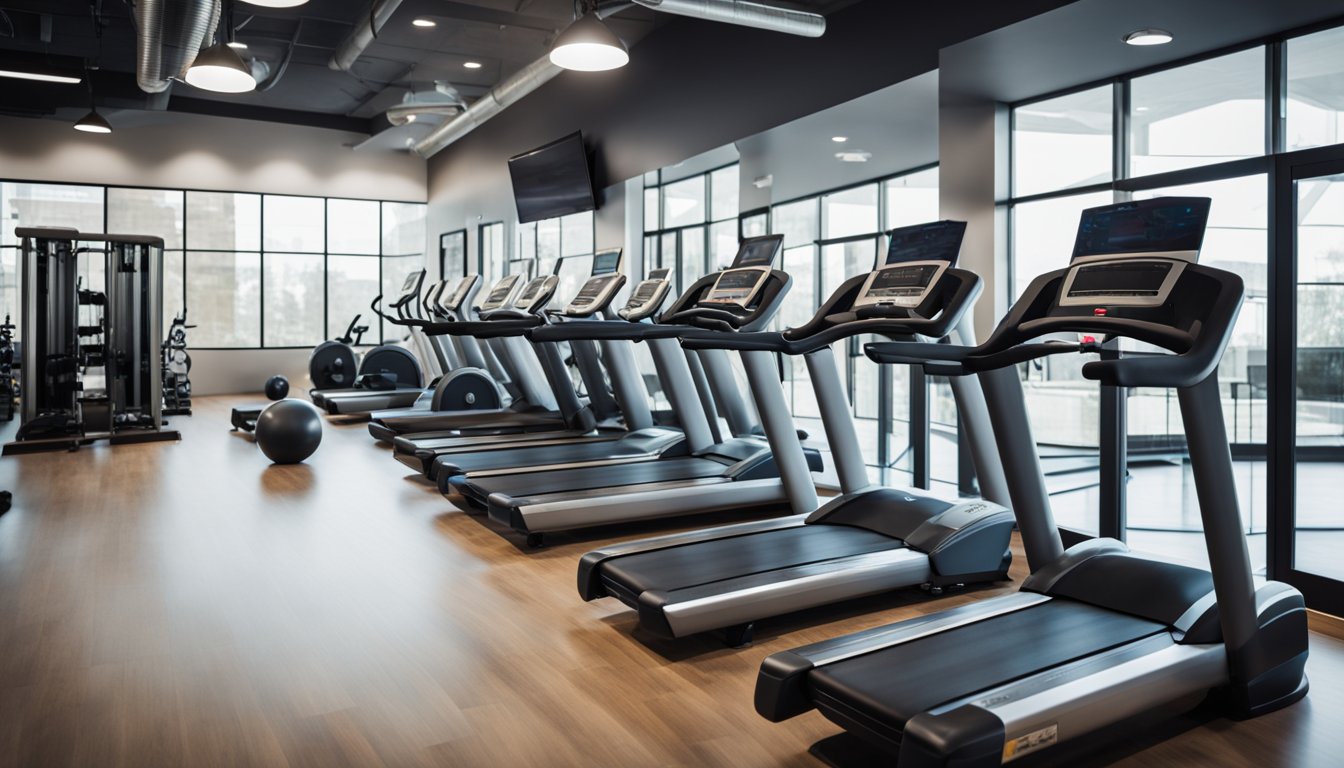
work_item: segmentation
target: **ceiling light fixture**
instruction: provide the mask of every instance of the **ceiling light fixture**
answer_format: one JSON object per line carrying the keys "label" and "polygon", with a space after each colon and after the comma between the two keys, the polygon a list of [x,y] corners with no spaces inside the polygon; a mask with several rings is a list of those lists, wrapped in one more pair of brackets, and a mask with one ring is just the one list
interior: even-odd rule
{"label": "ceiling light fixture", "polygon": [[831,139],[832,142],[839,143],[843,143],[848,141],[848,137],[844,136],[833,136]]}
{"label": "ceiling light fixture", "polygon": [[1134,108],[1134,112],[1144,112],[1149,111],[1150,108],[1146,106],[1138,106]]}
{"label": "ceiling light fixture", "polygon": [[420,28],[433,28],[437,26],[436,22],[430,19],[424,18],[416,18],[411,22],[413,26]]}
{"label": "ceiling light fixture", "polygon": [[110,124],[103,116],[99,114],[95,108],[87,114],[74,123],[73,127],[77,130],[88,133],[107,134],[112,133],[112,128]]}
{"label": "ceiling light fixture", "polygon": [[271,8],[290,8],[300,6],[306,4],[309,0],[241,0],[242,2],[257,6]]}
{"label": "ceiling light fixture", "polygon": [[46,82],[68,84],[79,84],[83,79],[77,76],[7,69],[0,69],[0,77]]}
{"label": "ceiling light fixture", "polygon": [[625,44],[595,13],[591,11],[574,22],[556,38],[549,55],[550,61],[561,68],[578,71],[605,71],[625,66],[629,60],[628,50]]}
{"label": "ceiling light fixture", "polygon": [[467,69],[475,70],[480,69],[483,67],[482,63],[475,61],[467,61],[463,63],[463,67]]}
{"label": "ceiling light fixture", "polygon": [[866,163],[871,157],[871,153],[863,150],[856,150],[852,151],[844,151],[835,153],[835,157],[842,162],[851,163]]}
{"label": "ceiling light fixture", "polygon": [[228,47],[232,48],[236,50],[248,50],[248,44],[238,41],[231,41],[227,43]]}
{"label": "ceiling light fixture", "polygon": [[185,77],[186,82],[194,87],[221,93],[243,93],[253,91],[256,86],[256,81],[250,71],[235,50],[225,44],[215,44],[199,53]]}
{"label": "ceiling light fixture", "polygon": [[1166,44],[1173,40],[1173,35],[1168,31],[1156,28],[1145,28],[1129,33],[1122,38],[1124,43],[1135,46],[1150,46]]}

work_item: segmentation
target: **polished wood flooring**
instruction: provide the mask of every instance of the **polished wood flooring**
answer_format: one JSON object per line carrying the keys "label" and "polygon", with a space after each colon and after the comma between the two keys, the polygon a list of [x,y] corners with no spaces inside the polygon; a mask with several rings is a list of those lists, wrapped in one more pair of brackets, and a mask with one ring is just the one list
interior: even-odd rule
{"label": "polished wood flooring", "polygon": [[[644,535],[650,527],[559,536],[538,552],[454,507],[372,443],[362,425],[327,425],[321,449],[304,465],[273,468],[247,439],[227,431],[229,398],[202,398],[193,417],[173,418],[181,443],[93,447],[74,452],[5,458],[0,463],[0,486],[15,492],[15,508],[0,518],[0,766],[817,766],[808,745],[839,730],[814,713],[782,724],[767,723],[751,709],[755,670],[768,653],[1001,592],[1009,586],[960,594],[939,602],[904,593],[760,625],[754,646],[732,651],[711,637],[667,644],[635,633],[633,613],[611,600],[585,605],[575,591],[576,559],[597,542]],[[1246,723],[1199,717],[1115,740],[1090,763],[1123,765],[1344,766],[1344,633],[1316,620],[1309,699],[1288,710]]]}

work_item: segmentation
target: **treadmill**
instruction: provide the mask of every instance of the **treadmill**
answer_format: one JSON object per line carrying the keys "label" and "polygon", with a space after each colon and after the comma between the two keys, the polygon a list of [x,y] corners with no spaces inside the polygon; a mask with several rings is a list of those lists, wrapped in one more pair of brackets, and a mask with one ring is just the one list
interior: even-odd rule
{"label": "treadmill", "polygon": [[[741,355],[766,436],[735,429],[733,438],[711,443],[703,423],[683,422],[690,455],[660,457],[612,466],[564,466],[518,474],[450,477],[448,482],[473,508],[486,510],[492,519],[527,535],[529,546],[540,546],[546,532],[747,507],[790,504],[796,513],[809,512],[816,508],[816,492],[810,472],[822,470],[820,454],[813,448],[804,449],[788,412],[772,353],[744,351]],[[771,267],[782,242],[782,234],[744,240],[731,267],[703,277],[687,289],[646,333],[646,337],[677,338],[706,328],[730,333],[758,331],[773,319],[792,282],[787,274]],[[710,353],[724,354],[720,349],[697,352],[709,375],[728,364]],[[564,326],[533,331],[533,339],[545,342],[564,333]],[[691,407],[677,407],[678,415],[696,413]],[[686,395],[679,386],[668,393],[674,398]]]}
{"label": "treadmill", "polygon": [[955,267],[966,223],[946,221],[892,230],[887,255],[873,270],[845,281],[806,324],[780,333],[720,334],[715,338],[684,340],[687,347],[710,342],[733,350],[754,350],[804,356],[841,486],[841,494],[813,513],[700,530],[604,547],[581,557],[578,573],[579,592],[586,601],[613,596],[637,611],[641,628],[668,640],[711,630],[726,630],[729,644],[749,642],[754,620],[919,584],[937,595],[949,586],[1006,579],[1011,557],[1008,547],[1015,518],[1003,505],[1009,498],[990,430],[982,391],[974,379],[952,379],[952,387],[985,500],[947,500],[918,491],[883,487],[870,483],[844,386],[833,355],[834,342],[869,334],[932,344],[956,334],[963,343],[974,343],[969,311],[983,288],[979,276]]}
{"label": "treadmill", "polygon": [[[573,431],[526,433],[497,440],[469,437],[423,438],[417,435],[402,436],[393,441],[397,459],[436,481],[442,476],[447,490],[446,477],[484,471],[520,472],[549,465],[603,459],[607,463],[620,463],[623,457],[647,457],[677,450],[685,451],[683,434],[679,429],[655,425],[649,400],[628,343],[609,339],[591,340],[583,329],[614,324],[640,324],[659,310],[668,295],[667,270],[656,270],[658,274],[638,284],[623,309],[612,311],[612,302],[624,280],[620,275],[599,270],[595,261],[594,274],[562,313],[564,321],[558,326],[570,332],[568,341],[574,349],[600,344],[602,365],[609,373],[622,415],[618,422],[604,424],[599,422],[595,431],[580,434]],[[587,320],[595,315],[609,318],[601,321]],[[589,356],[598,357],[595,349]]]}
{"label": "treadmill", "polygon": [[[1288,584],[1253,581],[1241,521],[1216,372],[1245,294],[1239,275],[1197,263],[1210,200],[1169,197],[1084,210],[1070,265],[1035,278],[986,342],[975,347],[887,342],[867,345],[867,354],[878,362],[920,364],[936,375],[977,375],[982,382],[1031,572],[1019,592],[776,654],[763,660],[754,701],[758,713],[776,722],[815,708],[850,734],[817,744],[813,752],[866,747],[899,757],[900,766],[993,766],[1087,737],[1102,728],[1131,724],[1140,717],[1187,710],[1211,695],[1234,717],[1256,716],[1290,705],[1307,694],[1308,621],[1302,595]],[[1171,353],[1085,362],[1082,375],[1107,387],[1177,388],[1211,569],[1205,570],[1130,552],[1120,541],[1097,537],[1065,550],[1054,522],[1026,409],[1017,365],[1049,355],[1099,352],[1105,339],[1142,341]],[[1070,341],[1040,341],[1049,334],[1070,334]]]}

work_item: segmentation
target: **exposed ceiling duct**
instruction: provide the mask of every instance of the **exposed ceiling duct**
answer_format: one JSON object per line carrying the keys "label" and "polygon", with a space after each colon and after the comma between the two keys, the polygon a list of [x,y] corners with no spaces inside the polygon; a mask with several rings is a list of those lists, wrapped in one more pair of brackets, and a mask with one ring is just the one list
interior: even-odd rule
{"label": "exposed ceiling duct", "polygon": [[350,33],[336,50],[329,62],[329,68],[349,72],[354,63],[373,41],[378,31],[388,22],[403,0],[372,0],[367,10]]}
{"label": "exposed ceiling duct", "polygon": [[636,4],[660,12],[813,38],[822,36],[826,28],[826,19],[822,15],[739,0],[632,0]]}
{"label": "exposed ceiling duct", "polygon": [[135,5],[135,19],[138,32],[137,43],[137,83],[142,90],[150,94],[166,92],[174,78],[183,78],[199,51],[213,40],[221,9],[221,0],[139,0]]}
{"label": "exposed ceiling duct", "polygon": [[502,82],[476,101],[455,119],[441,126],[412,147],[413,151],[424,157],[428,157],[461,138],[508,107],[539,88],[565,70],[551,63],[549,57],[543,56]]}

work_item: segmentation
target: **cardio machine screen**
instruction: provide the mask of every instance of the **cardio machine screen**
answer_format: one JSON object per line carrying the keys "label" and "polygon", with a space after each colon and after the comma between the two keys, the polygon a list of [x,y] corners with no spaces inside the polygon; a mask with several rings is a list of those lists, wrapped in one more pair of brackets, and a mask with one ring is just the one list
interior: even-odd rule
{"label": "cardio machine screen", "polygon": [[618,249],[598,252],[594,257],[591,273],[593,276],[615,273],[619,267],[622,250]]}
{"label": "cardio machine screen", "polygon": [[721,272],[714,286],[700,303],[722,303],[733,304],[746,308],[770,273],[769,268],[757,267],[748,267],[728,270]]}
{"label": "cardio machine screen", "polygon": [[731,267],[771,266],[779,250],[783,240],[783,235],[768,235],[766,236],[747,239],[742,242]]}
{"label": "cardio machine screen", "polygon": [[651,269],[646,281],[657,281],[666,280],[672,271],[668,268]]}
{"label": "cardio machine screen", "polygon": [[1199,197],[1164,197],[1151,200],[1122,203],[1088,209],[1082,212],[1072,259],[1090,256],[1117,254],[1198,251],[1202,245],[1211,199]]}
{"label": "cardio machine screen", "polygon": [[444,305],[451,310],[455,310],[459,309],[465,300],[470,288],[474,283],[476,279],[474,275],[467,275],[460,279],[453,293]]}
{"label": "cardio machine screen", "polygon": [[518,276],[507,276],[497,282],[491,292],[487,297],[485,304],[492,307],[501,305],[506,301],[516,284]]}
{"label": "cardio machine screen", "polygon": [[1078,266],[1074,272],[1067,296],[1071,298],[1128,297],[1141,298],[1158,296],[1176,263],[1164,261],[1122,261]]}
{"label": "cardio machine screen", "polygon": [[874,276],[865,295],[868,298],[880,301],[908,297],[920,296],[940,270],[936,264],[920,264],[906,267],[894,267],[878,271]]}
{"label": "cardio machine screen", "polygon": [[889,233],[890,239],[884,265],[891,265],[905,262],[926,261],[942,261],[952,266],[956,264],[966,228],[966,222],[949,220],[894,229]]}
{"label": "cardio machine screen", "polygon": [[611,278],[605,275],[601,275],[589,279],[583,286],[572,303],[574,306],[584,306],[590,304],[598,298],[610,283]]}
{"label": "cardio machine screen", "polygon": [[423,275],[423,270],[418,270],[409,274],[403,283],[401,290],[403,295],[411,293],[417,290],[419,282]]}
{"label": "cardio machine screen", "polygon": [[522,294],[515,303],[515,306],[522,308],[531,304],[541,292],[546,283],[546,277],[534,279],[526,285]]}

